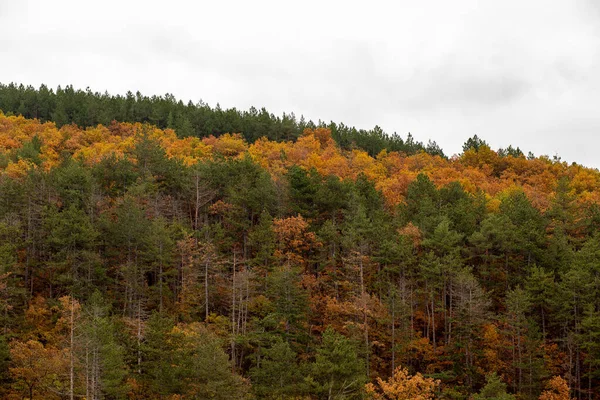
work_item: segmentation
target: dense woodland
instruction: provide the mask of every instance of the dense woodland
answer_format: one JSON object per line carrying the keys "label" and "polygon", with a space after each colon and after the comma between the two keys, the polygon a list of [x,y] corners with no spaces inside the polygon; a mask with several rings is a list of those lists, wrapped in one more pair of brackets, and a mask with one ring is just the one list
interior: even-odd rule
{"label": "dense woodland", "polygon": [[[351,129],[290,122],[288,131],[283,119],[261,112],[222,111],[203,105],[184,105],[171,98],[115,97],[65,89],[54,92],[7,85],[0,92],[0,208],[0,397],[10,399],[537,399],[600,399],[600,172],[554,158],[525,156],[518,149],[494,150],[476,136],[465,143],[463,154],[450,158],[408,140]],[[187,130],[173,122],[182,118],[190,124]]]}
{"label": "dense woodland", "polygon": [[54,121],[59,128],[66,124],[74,123],[81,127],[94,126],[99,124],[108,125],[113,121],[149,123],[163,129],[168,128],[176,130],[179,137],[193,136],[198,137],[218,136],[224,133],[240,133],[249,144],[263,137],[277,141],[296,140],[306,128],[325,127],[331,129],[333,139],[344,149],[355,147],[363,149],[373,156],[385,149],[389,151],[402,151],[408,154],[425,151],[433,155],[443,155],[442,149],[432,140],[426,145],[413,139],[409,132],[405,140],[395,133],[387,135],[379,126],[367,131],[342,124],[306,121],[302,116],[298,121],[294,113],[284,114],[280,117],[268,112],[265,108],[242,111],[235,109],[222,110],[219,105],[213,108],[200,100],[196,105],[190,101],[186,104],[169,93],[164,96],[144,96],[139,92],[114,96],[93,92],[89,88],[85,90],[75,90],[72,86],[60,87],[55,91],[42,84],[39,89],[29,86],[0,83],[0,110],[9,113],[39,120],[43,122]]}

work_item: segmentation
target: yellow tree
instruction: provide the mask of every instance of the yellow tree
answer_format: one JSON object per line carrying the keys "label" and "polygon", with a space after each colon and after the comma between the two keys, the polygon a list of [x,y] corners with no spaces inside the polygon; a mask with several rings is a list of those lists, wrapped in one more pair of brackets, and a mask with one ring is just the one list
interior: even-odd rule
{"label": "yellow tree", "polygon": [[50,347],[46,347],[38,341],[32,340],[25,342],[13,341],[10,345],[10,352],[12,365],[9,369],[11,375],[14,380],[14,387],[18,390],[22,390],[24,396],[31,400],[35,398],[42,398],[46,399],[63,398],[68,391],[69,383],[68,376],[70,355],[67,349],[61,350]]}
{"label": "yellow tree", "polygon": [[554,376],[548,383],[544,392],[540,395],[539,400],[571,400],[570,394],[570,390],[566,381],[566,380],[559,376]]}
{"label": "yellow tree", "polygon": [[369,383],[365,386],[368,399],[375,400],[429,400],[434,399],[436,387],[439,385],[439,382],[431,378],[425,378],[419,373],[413,376],[409,375],[408,370],[402,367],[397,367],[394,372],[393,376],[387,381],[377,378],[377,384]]}

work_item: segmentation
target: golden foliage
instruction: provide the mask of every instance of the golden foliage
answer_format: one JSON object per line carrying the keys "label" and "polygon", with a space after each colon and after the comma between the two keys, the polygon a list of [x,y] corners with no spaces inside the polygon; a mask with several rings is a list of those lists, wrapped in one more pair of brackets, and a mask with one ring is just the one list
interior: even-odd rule
{"label": "golden foliage", "polygon": [[62,398],[55,393],[64,392],[68,382],[68,366],[70,357],[67,349],[61,350],[44,345],[38,341],[34,340],[30,340],[26,342],[13,341],[10,345],[10,353],[12,365],[9,369],[11,375],[16,383],[15,388],[20,389],[24,396],[32,397],[33,394],[36,394],[46,399]]}
{"label": "golden foliage", "polygon": [[546,386],[547,390],[546,390],[540,395],[539,400],[571,400],[569,387],[565,379],[559,376],[555,376],[550,380]]}
{"label": "golden foliage", "polygon": [[368,383],[365,387],[367,394],[367,398],[374,400],[427,400],[434,399],[436,387],[441,383],[431,378],[425,378],[419,373],[413,376],[409,375],[408,370],[402,367],[397,367],[394,372],[393,376],[389,380],[385,381],[377,377],[376,384]]}
{"label": "golden foliage", "polygon": [[[99,126],[82,129],[74,125],[66,125],[57,130],[55,124],[0,114],[0,155],[5,165],[0,164],[0,173],[15,179],[23,179],[30,171],[38,168],[47,171],[59,164],[64,153],[90,164],[97,163],[110,154],[119,157],[130,156],[140,139],[146,137],[162,146],[167,156],[179,159],[188,167],[214,156],[240,158],[247,154],[256,162],[269,171],[276,180],[285,174],[289,166],[296,165],[308,170],[313,168],[322,175],[335,175],[342,179],[355,179],[360,174],[367,176],[383,194],[389,207],[394,207],[403,201],[408,186],[419,173],[426,173],[438,187],[457,180],[470,194],[482,190],[488,198],[488,211],[496,212],[500,197],[514,188],[522,189],[537,208],[544,210],[548,207],[559,179],[565,176],[569,178],[578,206],[588,206],[593,203],[600,203],[600,172],[590,168],[553,161],[544,156],[531,160],[521,157],[502,157],[485,145],[477,151],[469,150],[448,160],[422,152],[409,156],[402,153],[383,151],[374,158],[362,150],[343,151],[337,146],[327,128],[306,129],[296,142],[275,142],[262,138],[249,146],[240,134],[224,134],[218,137],[210,136],[202,139],[193,137],[178,138],[172,129],[159,129],[150,125],[112,122],[109,126]],[[38,162],[18,156],[18,152],[35,137],[41,141]]]}

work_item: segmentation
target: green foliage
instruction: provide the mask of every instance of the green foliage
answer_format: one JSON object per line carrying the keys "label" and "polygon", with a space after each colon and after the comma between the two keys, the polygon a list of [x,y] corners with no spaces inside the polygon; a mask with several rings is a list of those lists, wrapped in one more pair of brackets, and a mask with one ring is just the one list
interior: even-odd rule
{"label": "green foliage", "polygon": [[31,141],[23,143],[22,147],[17,150],[14,155],[15,161],[22,160],[28,161],[34,163],[32,164],[40,165],[42,161],[40,155],[42,145],[42,141],[38,136],[34,136]]}
{"label": "green foliage", "polygon": [[[529,163],[512,146],[494,156],[479,137],[468,140],[465,157],[493,158],[458,171],[490,178],[480,185],[467,175],[465,188],[442,168],[440,158],[383,153],[379,159],[385,171],[325,176],[299,165],[270,173],[253,151],[237,155],[219,154],[190,165],[175,160],[145,124],[127,156],[109,155],[95,163],[64,154],[48,171],[41,167],[11,169],[9,163],[24,159],[27,165],[41,163],[42,134],[3,155],[0,166],[9,166],[0,177],[0,396],[19,397],[29,374],[46,383],[31,389],[34,394],[52,386],[47,398],[68,398],[72,381],[74,397],[117,399],[216,398],[362,398],[366,381],[387,378],[399,366],[440,379],[443,396],[465,399],[480,389],[487,373],[497,371],[474,399],[535,399],[551,375],[567,376],[577,398],[598,390],[600,383],[600,266],[599,208],[593,202],[597,195],[583,188],[595,179],[563,164],[550,164],[553,169],[527,171],[521,189],[507,187],[508,177],[524,166],[539,167],[542,160]],[[315,124],[287,115],[277,118],[263,109],[244,112],[178,102],[171,96],[147,98],[138,93],[115,97],[67,88],[56,90],[0,86],[0,107],[64,124],[111,124],[112,119],[154,123],[175,129],[179,136],[205,136],[240,131],[249,142],[262,136],[290,141]],[[374,155],[385,149],[414,154],[424,148],[411,137],[387,136],[379,129],[364,131],[333,124],[333,136],[344,149],[362,148]],[[18,352],[9,360],[8,348],[34,350],[39,372],[14,367],[30,362]],[[425,151],[442,156],[436,144],[430,142]],[[555,188],[537,188],[553,177]],[[391,197],[402,202],[397,208],[388,203]],[[67,313],[65,299],[76,312]],[[507,175],[496,176],[503,167]]]}
{"label": "green foliage", "polygon": [[322,342],[317,351],[315,361],[310,367],[306,381],[310,393],[314,394],[320,399],[345,399],[362,398],[363,386],[366,381],[364,362],[358,358],[356,346],[343,336],[335,332],[332,328],[328,327],[323,334]]}
{"label": "green foliage", "polygon": [[128,188],[134,184],[138,176],[133,163],[127,158],[119,158],[112,154],[102,159],[103,160],[93,166],[91,171],[96,183],[101,187],[103,192],[107,195],[114,198],[122,195],[126,192]]}
{"label": "green foliage", "polygon": [[92,375],[95,380],[99,380],[98,388],[100,393],[110,398],[119,399],[125,398],[127,387],[125,380],[128,371],[125,362],[125,349],[117,342],[116,326],[109,314],[110,310],[100,292],[96,290],[91,296],[85,308],[81,333],[85,339],[86,355],[81,356],[83,362],[87,363],[86,369],[88,374]]}
{"label": "green foliage", "polygon": [[245,397],[247,390],[241,378],[231,372],[228,357],[221,348],[218,340],[208,331],[197,323],[186,327],[175,326],[171,318],[158,314],[153,314],[146,324],[145,340],[142,349],[142,372],[151,392],[161,395],[182,394],[199,398],[226,399],[240,399]]}
{"label": "green foliage", "polygon": [[290,186],[289,189],[290,195],[291,211],[295,214],[300,214],[306,218],[315,218],[317,215],[317,205],[315,202],[315,198],[319,188],[320,180],[320,176],[313,170],[309,172],[297,166],[293,166],[288,172],[287,177]]}
{"label": "green foliage", "polygon": [[297,270],[286,266],[276,268],[270,275],[269,274],[266,294],[271,301],[273,306],[273,312],[268,315],[263,323],[267,326],[283,334],[286,339],[293,338],[297,340],[302,336],[302,324],[306,319],[308,308],[306,293],[302,289],[300,283],[300,276]]}
{"label": "green foliage", "polygon": [[144,179],[149,182],[157,185],[159,189],[165,193],[172,193],[181,192],[185,186],[187,171],[179,160],[167,157],[165,150],[157,141],[150,139],[145,132],[141,139],[137,142],[133,153],[137,161],[137,167],[139,175]]}
{"label": "green foliage", "polygon": [[273,229],[272,217],[270,215],[267,210],[263,210],[260,216],[258,223],[249,231],[248,238],[253,251],[252,265],[267,267],[275,258],[273,254],[276,246],[276,238]]}
{"label": "green foliage", "polygon": [[463,152],[465,152],[472,149],[476,152],[483,146],[485,146],[489,148],[489,146],[486,141],[485,141],[481,139],[476,135],[474,135],[474,136],[468,139],[463,145]]}
{"label": "green foliage", "polygon": [[600,313],[595,309],[593,305],[587,305],[582,322],[582,331],[579,340],[581,341],[582,347],[586,352],[585,364],[588,368],[586,374],[589,379],[595,379],[600,377]]}
{"label": "green foliage", "polygon": [[2,384],[1,386],[8,384],[10,380],[9,370],[10,360],[10,353],[8,343],[4,335],[0,335],[0,381]]}
{"label": "green foliage", "polygon": [[411,222],[422,230],[426,234],[431,233],[440,222],[441,215],[439,193],[435,186],[426,174],[419,174],[415,180],[409,184],[405,200],[405,204],[400,207],[400,212],[404,222]]}
{"label": "green foliage", "polygon": [[276,190],[269,174],[247,156],[240,160],[236,159],[224,159],[202,163],[197,166],[199,176],[206,186],[216,193],[216,198],[234,206],[227,216],[230,222],[238,228],[246,228],[259,218],[263,210],[267,210],[272,215],[276,213]]}
{"label": "green foliage", "polygon": [[53,170],[53,175],[52,177],[55,181],[54,187],[57,191],[65,207],[72,206],[83,208],[89,208],[92,192],[92,175],[90,169],[85,167],[82,163],[69,158],[62,163],[57,169]]}
{"label": "green foliage", "polygon": [[506,149],[500,148],[498,151],[498,155],[502,157],[508,157],[508,156],[517,158],[518,157],[524,157],[523,153],[519,147],[515,148],[511,145],[509,145]]}
{"label": "green foliage", "polygon": [[[226,133],[240,132],[249,143],[263,137],[273,140],[293,140],[299,137],[305,128],[316,128],[315,124],[311,121],[306,122],[302,116],[298,121],[293,113],[276,116],[264,109],[258,110],[253,107],[246,111],[240,111],[234,108],[223,110],[219,105],[212,107],[202,102],[196,104],[179,101],[170,94],[163,96],[144,96],[140,93],[113,96],[87,90],[75,90],[71,84],[64,88],[58,87],[55,92],[42,84],[38,90],[30,86],[11,84],[0,84],[0,109],[5,113],[20,114],[27,118],[37,118],[44,122],[53,121],[59,127],[73,123],[82,127],[94,126],[98,124],[108,125],[114,120],[122,122],[149,122],[161,128],[172,128],[181,137],[194,136],[198,137],[217,136]],[[406,139],[402,139],[397,133],[387,134],[378,126],[370,130],[365,130],[334,123],[326,125],[320,122],[319,126],[330,128],[334,139],[344,148],[360,147],[375,157],[383,150],[403,152],[409,154],[425,151],[431,154],[443,156],[443,152],[435,142],[429,142],[427,146],[415,141],[409,133]]]}
{"label": "green foliage", "polygon": [[260,398],[271,399],[288,398],[292,398],[301,394],[301,388],[302,378],[300,369],[296,360],[296,355],[291,348],[289,343],[277,338],[270,348],[264,349],[257,356],[257,361],[255,366],[250,369],[250,375],[253,385],[252,384],[253,392]]}
{"label": "green foliage", "polygon": [[171,332],[175,326],[173,320],[165,315],[157,313],[154,313],[147,322],[145,328],[144,342],[141,348],[142,352],[142,361],[141,368],[144,378],[152,392],[164,395],[175,393],[182,392],[184,383],[181,375],[185,373],[185,366],[180,365],[181,361],[178,357],[177,349],[181,348],[182,344],[173,339],[182,339],[178,337],[171,339]]}
{"label": "green foliage", "polygon": [[464,235],[468,236],[472,234],[477,230],[479,225],[484,218],[486,212],[484,195],[481,191],[476,195],[472,195],[466,192],[459,182],[452,182],[446,186],[440,188],[439,193],[442,211],[450,221],[451,228]]}
{"label": "green foliage", "polygon": [[492,400],[512,400],[516,399],[515,396],[507,393],[507,385],[503,383],[500,377],[494,373],[487,376],[486,379],[486,385],[482,389],[479,394],[475,394],[473,397],[473,400],[483,400],[487,399]]}

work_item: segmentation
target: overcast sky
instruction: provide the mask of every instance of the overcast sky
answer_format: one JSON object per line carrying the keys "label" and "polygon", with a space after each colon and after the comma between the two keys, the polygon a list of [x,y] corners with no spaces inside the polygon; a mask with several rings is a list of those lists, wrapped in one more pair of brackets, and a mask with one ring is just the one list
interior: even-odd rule
{"label": "overcast sky", "polygon": [[342,122],[365,129],[378,125],[388,132],[411,133],[420,141],[435,140],[448,155],[459,153],[465,140],[476,133],[496,148],[511,145],[539,154],[554,155],[589,166],[600,166],[600,0],[497,0],[295,1],[113,1],[55,1],[0,0],[0,83],[67,85],[115,94],[138,90],[147,95],[172,93],[178,98],[243,109],[264,106],[273,113],[292,112],[307,119]]}

